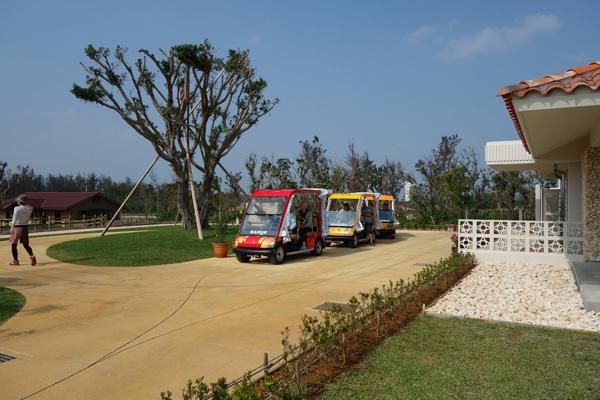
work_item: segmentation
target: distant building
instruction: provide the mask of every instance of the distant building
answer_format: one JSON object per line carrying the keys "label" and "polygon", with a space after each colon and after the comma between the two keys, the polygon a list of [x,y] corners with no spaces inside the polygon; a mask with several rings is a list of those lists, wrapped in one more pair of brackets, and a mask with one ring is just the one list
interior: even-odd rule
{"label": "distant building", "polygon": [[404,200],[405,202],[409,202],[410,200],[410,192],[412,185],[410,182],[407,182],[404,186]]}
{"label": "distant building", "polygon": [[[106,215],[107,218],[112,218],[121,204],[113,200],[98,192],[25,192],[29,200],[29,204],[34,210],[32,218],[46,218],[50,216],[53,219],[81,219],[84,215],[87,217]],[[1,207],[2,213],[4,218],[12,218],[14,208],[17,206],[16,196],[1,203]]]}

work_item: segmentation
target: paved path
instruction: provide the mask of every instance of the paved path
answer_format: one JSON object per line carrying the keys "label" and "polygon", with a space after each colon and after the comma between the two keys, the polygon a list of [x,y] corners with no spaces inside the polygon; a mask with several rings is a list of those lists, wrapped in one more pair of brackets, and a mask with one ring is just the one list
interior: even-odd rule
{"label": "paved path", "polygon": [[0,352],[17,358],[0,364],[0,399],[159,399],[161,391],[171,390],[178,399],[187,380],[204,376],[207,383],[225,375],[229,382],[261,364],[265,351],[274,357],[281,352],[281,330],[289,325],[294,335],[303,314],[318,315],[312,308],[326,301],[347,302],[351,296],[395,280],[409,278],[426,263],[433,263],[450,254],[449,232],[398,231],[397,240],[379,239],[375,248],[362,243],[356,250],[334,245],[318,257],[307,255],[291,256],[281,265],[273,266],[264,258],[240,265],[234,256],[158,266],[124,268],[79,266],[60,262],[45,256],[46,249],[55,243],[98,235],[98,233],[32,238],[31,242],[38,259],[38,265],[9,266],[10,248],[7,242],[0,242],[0,260],[6,261],[0,268],[0,285],[17,290],[27,297],[27,303],[21,312],[0,327]]}

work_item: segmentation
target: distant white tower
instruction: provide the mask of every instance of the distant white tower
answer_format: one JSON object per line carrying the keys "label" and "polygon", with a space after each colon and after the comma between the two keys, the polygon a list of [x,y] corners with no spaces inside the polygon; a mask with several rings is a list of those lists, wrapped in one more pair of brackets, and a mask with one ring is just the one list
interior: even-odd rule
{"label": "distant white tower", "polygon": [[407,182],[404,186],[404,201],[406,202],[410,201],[410,192],[412,185],[410,182]]}

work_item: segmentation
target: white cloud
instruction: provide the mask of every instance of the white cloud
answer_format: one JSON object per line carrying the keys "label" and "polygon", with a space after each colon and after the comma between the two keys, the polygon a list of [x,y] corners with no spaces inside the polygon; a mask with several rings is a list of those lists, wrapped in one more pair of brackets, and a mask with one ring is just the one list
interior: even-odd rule
{"label": "white cloud", "polygon": [[521,25],[510,27],[503,27],[499,28],[491,27],[485,28],[473,37],[469,36],[457,39],[448,40],[444,45],[446,48],[437,54],[440,58],[457,59],[465,58],[473,54],[486,52],[497,49],[503,49],[508,47],[525,43],[531,40],[536,34],[544,32],[552,32],[560,27],[560,23],[557,17],[553,15],[546,15],[538,14],[526,18]]}
{"label": "white cloud", "polygon": [[404,41],[407,43],[414,44],[419,43],[429,38],[435,33],[436,29],[434,26],[429,25],[425,25],[410,33],[404,36]]}

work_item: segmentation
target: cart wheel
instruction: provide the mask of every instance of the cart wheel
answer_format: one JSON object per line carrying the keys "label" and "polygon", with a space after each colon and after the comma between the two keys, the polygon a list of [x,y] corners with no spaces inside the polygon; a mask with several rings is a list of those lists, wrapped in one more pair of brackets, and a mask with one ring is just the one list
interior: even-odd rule
{"label": "cart wheel", "polygon": [[269,255],[270,260],[271,264],[273,264],[277,265],[282,263],[285,257],[285,250],[282,244],[281,243],[277,245],[276,246],[273,253]]}
{"label": "cart wheel", "polygon": [[313,251],[311,251],[311,255],[318,256],[319,256],[322,254],[324,247],[323,240],[321,239],[317,239],[315,243],[315,247]]}
{"label": "cart wheel", "polygon": [[348,243],[349,247],[354,248],[355,248],[358,246],[359,240],[358,235],[356,232],[353,236],[351,241],[349,242]]}
{"label": "cart wheel", "polygon": [[250,256],[244,254],[236,253],[236,257],[239,262],[242,263],[246,263],[250,261]]}

